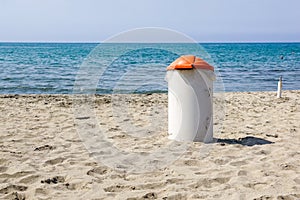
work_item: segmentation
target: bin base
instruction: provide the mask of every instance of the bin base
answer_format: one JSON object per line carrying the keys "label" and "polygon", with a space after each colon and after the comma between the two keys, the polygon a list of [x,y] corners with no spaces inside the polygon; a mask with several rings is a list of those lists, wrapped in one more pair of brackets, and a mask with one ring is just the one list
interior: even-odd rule
{"label": "bin base", "polygon": [[209,135],[211,136],[207,136],[204,138],[196,138],[192,139],[188,138],[182,138],[178,137],[173,134],[169,134],[168,139],[177,141],[182,142],[196,142],[211,143],[213,142],[213,134]]}

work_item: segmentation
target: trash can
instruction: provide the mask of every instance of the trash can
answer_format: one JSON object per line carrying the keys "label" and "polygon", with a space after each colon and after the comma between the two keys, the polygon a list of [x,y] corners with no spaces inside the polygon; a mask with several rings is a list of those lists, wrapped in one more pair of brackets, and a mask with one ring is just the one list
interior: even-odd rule
{"label": "trash can", "polygon": [[166,81],[168,82],[168,127],[169,139],[180,141],[191,141],[212,142],[213,138],[213,82],[215,78],[214,68],[202,59],[192,55],[184,55],[177,59],[167,67]]}

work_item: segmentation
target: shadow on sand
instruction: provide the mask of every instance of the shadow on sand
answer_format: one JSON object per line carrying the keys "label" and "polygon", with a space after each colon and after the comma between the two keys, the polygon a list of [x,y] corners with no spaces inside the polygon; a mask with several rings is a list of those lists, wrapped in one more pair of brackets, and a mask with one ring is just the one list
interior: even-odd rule
{"label": "shadow on sand", "polygon": [[214,138],[214,142],[224,144],[239,144],[245,146],[263,145],[268,144],[272,144],[273,142],[263,139],[251,136],[247,136],[247,137],[236,139],[224,139]]}

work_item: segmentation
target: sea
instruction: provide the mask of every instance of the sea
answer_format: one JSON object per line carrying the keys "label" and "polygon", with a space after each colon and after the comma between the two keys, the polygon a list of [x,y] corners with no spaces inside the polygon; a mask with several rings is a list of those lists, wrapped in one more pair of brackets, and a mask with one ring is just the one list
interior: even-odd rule
{"label": "sea", "polygon": [[282,77],[284,90],[300,90],[300,43],[203,43],[198,44],[182,43],[67,43],[0,43],[0,94],[67,94],[90,92],[100,94],[123,93],[162,93],[167,92],[166,67],[181,55],[195,55],[201,57],[215,68],[219,91],[230,92],[261,91],[276,91],[278,79]]}

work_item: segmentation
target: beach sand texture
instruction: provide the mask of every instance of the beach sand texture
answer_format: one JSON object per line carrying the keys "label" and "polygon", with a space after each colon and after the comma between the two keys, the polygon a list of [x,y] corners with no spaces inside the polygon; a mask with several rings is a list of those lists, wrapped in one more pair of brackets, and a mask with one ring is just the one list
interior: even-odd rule
{"label": "beach sand texture", "polygon": [[[92,152],[87,151],[76,130],[76,122],[87,119],[74,116],[71,95],[0,95],[0,102],[0,199],[300,199],[300,91],[283,91],[283,98],[277,99],[276,92],[225,93],[226,101],[226,116],[221,133],[215,136],[218,140],[213,144],[191,143],[188,149],[178,159],[164,167],[147,173],[126,173],[125,169],[116,170],[99,163]],[[125,151],[132,152],[146,152],[161,148],[168,143],[167,135],[167,94],[131,95],[130,98],[125,95],[117,97],[126,101],[136,111],[126,117],[115,118],[111,112],[112,104],[110,96],[96,96],[94,108],[99,119],[99,123],[105,132],[108,140],[113,142],[115,146]],[[147,130],[147,119],[159,117],[157,128],[158,132],[144,140],[127,134],[125,130],[129,120],[133,120],[138,128],[132,132],[141,132]]]}

